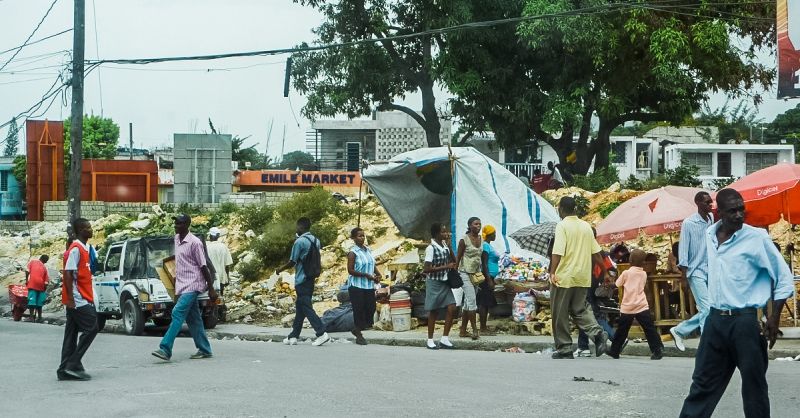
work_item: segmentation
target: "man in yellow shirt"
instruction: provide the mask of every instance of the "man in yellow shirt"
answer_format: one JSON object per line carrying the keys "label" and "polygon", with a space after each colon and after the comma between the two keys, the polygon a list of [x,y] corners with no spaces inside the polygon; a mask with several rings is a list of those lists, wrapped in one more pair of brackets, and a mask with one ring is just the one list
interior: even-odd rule
{"label": "man in yellow shirt", "polygon": [[592,263],[596,263],[601,269],[602,277],[606,277],[607,271],[600,254],[601,248],[595,239],[590,225],[576,216],[576,203],[574,197],[566,196],[560,200],[558,210],[562,220],[556,227],[550,266],[552,326],[556,349],[551,358],[556,359],[573,359],[573,355],[569,321],[570,315],[574,320],[576,325],[594,341],[596,357],[606,353],[608,336],[597,323],[590,306],[586,302],[586,294],[591,285]]}

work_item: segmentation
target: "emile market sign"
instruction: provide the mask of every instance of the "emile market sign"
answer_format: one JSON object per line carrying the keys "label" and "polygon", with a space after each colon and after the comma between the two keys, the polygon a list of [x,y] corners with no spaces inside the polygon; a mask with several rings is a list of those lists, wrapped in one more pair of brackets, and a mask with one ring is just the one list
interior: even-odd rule
{"label": "emile market sign", "polygon": [[237,176],[238,186],[269,186],[292,187],[310,187],[315,185],[319,185],[331,187],[359,187],[361,180],[360,173],[356,172],[300,171],[286,170],[265,170],[261,171],[243,171]]}

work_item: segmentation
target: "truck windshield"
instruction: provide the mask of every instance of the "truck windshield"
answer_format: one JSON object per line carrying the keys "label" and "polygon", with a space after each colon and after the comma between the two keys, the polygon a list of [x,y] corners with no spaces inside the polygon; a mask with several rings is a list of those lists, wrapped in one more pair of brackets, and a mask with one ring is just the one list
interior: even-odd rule
{"label": "truck windshield", "polygon": [[168,257],[174,255],[174,238],[168,237],[160,237],[158,238],[145,238],[145,244],[147,251],[148,277],[158,277],[156,269],[163,266],[163,260]]}

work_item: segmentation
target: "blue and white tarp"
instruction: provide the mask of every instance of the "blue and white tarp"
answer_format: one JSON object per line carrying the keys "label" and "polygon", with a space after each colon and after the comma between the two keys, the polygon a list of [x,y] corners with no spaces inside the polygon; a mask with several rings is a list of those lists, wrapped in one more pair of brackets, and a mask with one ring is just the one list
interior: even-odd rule
{"label": "blue and white tarp", "polygon": [[471,147],[441,147],[420,149],[401,154],[384,163],[373,163],[364,170],[363,177],[403,235],[407,237],[424,240],[430,240],[430,227],[433,222],[440,222],[449,225],[455,243],[464,235],[468,218],[478,216],[484,225],[491,224],[497,229],[497,240],[492,244],[499,252],[523,253],[510,234],[528,225],[561,220],[554,207],[501,165]]}

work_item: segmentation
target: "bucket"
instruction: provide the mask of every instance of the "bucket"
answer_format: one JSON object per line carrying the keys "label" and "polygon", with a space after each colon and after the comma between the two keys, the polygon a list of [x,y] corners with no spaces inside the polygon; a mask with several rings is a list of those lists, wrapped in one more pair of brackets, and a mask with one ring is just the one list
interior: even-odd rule
{"label": "bucket", "polygon": [[403,309],[408,308],[409,312],[411,307],[411,301],[409,293],[406,291],[399,291],[394,293],[390,296],[389,305],[393,312],[396,309]]}
{"label": "bucket", "polygon": [[409,307],[405,308],[391,308],[392,325],[393,331],[398,332],[407,331],[411,329],[411,308],[409,303]]}

